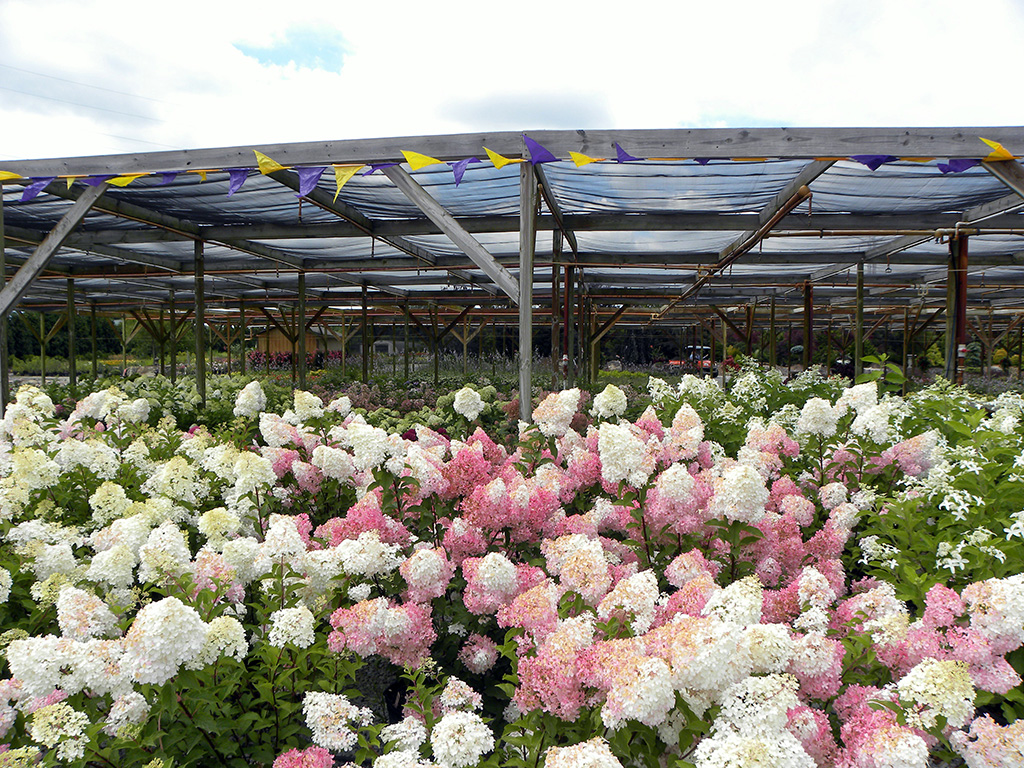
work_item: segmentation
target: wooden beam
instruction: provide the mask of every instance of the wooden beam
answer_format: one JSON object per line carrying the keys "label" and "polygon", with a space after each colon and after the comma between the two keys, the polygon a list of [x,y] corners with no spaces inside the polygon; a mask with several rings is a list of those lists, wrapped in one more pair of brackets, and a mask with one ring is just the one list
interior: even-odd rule
{"label": "wooden beam", "polygon": [[1008,160],[982,163],[983,167],[1021,198],[1024,204],[1024,168],[1015,160]]}
{"label": "wooden beam", "polygon": [[628,309],[628,305],[624,304],[618,309],[612,315],[596,332],[589,341],[594,344],[600,341],[614,326]]}
{"label": "wooden beam", "polygon": [[534,167],[540,190],[550,210],[557,229],[562,233],[569,245],[574,257],[578,254],[578,243],[574,232],[566,226],[561,208],[553,189],[547,179],[542,165],[538,164]]}
{"label": "wooden beam", "polygon": [[518,303],[520,290],[511,274],[495,260],[493,256],[470,234],[463,229],[448,212],[435,200],[399,165],[384,168],[384,172],[393,183],[465,253],[504,293]]}
{"label": "wooden beam", "polygon": [[[975,158],[979,155],[978,135],[1011,147],[1024,145],[1024,127],[979,126],[971,127],[792,128],[738,128],[626,130],[538,130],[530,135],[558,157],[567,157],[570,150],[597,157],[613,155],[616,141],[637,157],[710,158],[759,157],[782,158],[847,157],[856,153],[888,154],[900,157]],[[287,166],[386,162],[398,160],[404,147],[444,160],[455,160],[479,154],[484,146],[513,158],[524,154],[520,130],[450,135],[270,144],[255,147],[280,163]],[[4,168],[28,177],[132,173],[142,169],[152,172],[175,171],[191,168],[250,168],[255,165],[252,144],[226,148],[182,150],[39,160],[6,161]]]}
{"label": "wooden beam", "polygon": [[102,183],[85,190],[36,249],[32,255],[4,287],[0,294],[0,316],[7,315],[28,290],[32,283],[42,272],[59,249],[67,237],[93,207],[105,190],[107,185]]}
{"label": "wooden beam", "polygon": [[745,231],[720,252],[719,258],[725,258],[729,256],[755,235],[758,228],[771,220],[797,194],[801,187],[808,186],[834,164],[835,160],[816,160],[805,165],[797,175],[779,191],[776,195],[760,212],[758,216],[758,227]]}

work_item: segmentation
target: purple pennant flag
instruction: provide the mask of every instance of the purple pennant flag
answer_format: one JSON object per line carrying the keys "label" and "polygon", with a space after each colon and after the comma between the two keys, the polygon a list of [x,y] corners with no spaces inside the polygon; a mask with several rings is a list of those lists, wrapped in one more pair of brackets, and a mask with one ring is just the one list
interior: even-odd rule
{"label": "purple pennant flag", "polygon": [[385,163],[371,164],[368,170],[359,175],[367,176],[372,174],[379,170],[399,165],[399,163],[393,162],[389,162]]}
{"label": "purple pennant flag", "polygon": [[548,150],[525,134],[523,134],[523,138],[530,154],[530,163],[533,165],[552,162],[557,162],[557,158]]}
{"label": "purple pennant flag", "polygon": [[239,169],[229,169],[229,187],[227,195],[230,197],[242,187],[247,178],[249,173],[249,169],[241,168]]}
{"label": "purple pennant flag", "polygon": [[974,159],[969,159],[955,158],[949,160],[948,163],[937,163],[937,167],[942,174],[955,173],[960,173],[980,164],[982,160]]}
{"label": "purple pennant flag", "polygon": [[694,158],[694,161],[698,163],[699,165],[704,166],[708,164],[710,162],[711,158]]}
{"label": "purple pennant flag", "polygon": [[470,157],[465,159],[448,163],[452,168],[456,187],[458,187],[461,182],[468,165],[471,163],[480,163],[481,161],[476,157]]}
{"label": "purple pennant flag", "polygon": [[618,163],[622,163],[642,160],[642,158],[634,157],[628,153],[616,142],[614,145],[616,149]]}
{"label": "purple pennant flag", "polygon": [[316,187],[321,177],[325,171],[327,167],[299,167],[295,169],[299,179],[299,190],[296,196],[301,197],[308,196]]}
{"label": "purple pennant flag", "polygon": [[93,175],[82,180],[87,186],[98,186],[114,177],[113,173],[103,175]]}
{"label": "purple pennant flag", "polygon": [[889,163],[897,160],[897,157],[890,155],[855,155],[848,158],[864,165],[872,171],[874,171],[883,164]]}
{"label": "purple pennant flag", "polygon": [[54,181],[55,177],[49,177],[45,178],[34,178],[31,184],[25,187],[21,198],[21,202],[26,202],[32,199],[41,193],[44,188]]}
{"label": "purple pennant flag", "polygon": [[179,174],[179,172],[162,172],[158,174],[161,178],[160,184],[165,185],[169,184],[174,181]]}

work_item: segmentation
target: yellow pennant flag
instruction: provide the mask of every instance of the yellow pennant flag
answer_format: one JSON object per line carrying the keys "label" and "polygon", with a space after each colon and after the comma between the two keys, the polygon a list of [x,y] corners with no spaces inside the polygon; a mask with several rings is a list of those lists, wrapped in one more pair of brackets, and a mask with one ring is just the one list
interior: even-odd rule
{"label": "yellow pennant flag", "polygon": [[129,174],[116,177],[108,180],[107,183],[115,186],[122,187],[126,186],[138,178],[149,174],[143,173],[137,173],[135,174]]}
{"label": "yellow pennant flag", "polygon": [[253,150],[257,161],[260,174],[267,175],[287,168],[259,151]]}
{"label": "yellow pennant flag", "polygon": [[410,167],[414,171],[418,170],[425,167],[442,163],[442,161],[432,157],[419,153],[410,151],[402,150],[402,153]]}
{"label": "yellow pennant flag", "polygon": [[188,172],[194,173],[200,176],[201,180],[205,182],[207,178],[207,174],[209,171],[209,169],[205,170],[192,170]]}
{"label": "yellow pennant flag", "polygon": [[361,169],[366,165],[333,165],[336,183],[336,192],[333,201],[336,202],[342,187]]}
{"label": "yellow pennant flag", "polygon": [[978,138],[994,150],[982,160],[987,162],[1002,161],[1015,159],[1015,156],[1006,149],[1001,143],[987,139],[983,137]]}
{"label": "yellow pennant flag", "polygon": [[20,174],[11,172],[0,171],[0,182],[7,180],[18,179],[22,178]]}
{"label": "yellow pennant flag", "polygon": [[76,177],[72,176],[68,176],[65,180],[66,180],[66,185],[69,190],[72,186],[74,182]]}
{"label": "yellow pennant flag", "polygon": [[485,147],[484,148],[485,152],[495,168],[500,169],[509,164],[514,163],[521,163],[525,161],[522,159],[515,159],[507,158]]}
{"label": "yellow pennant flag", "polygon": [[572,160],[575,164],[577,168],[581,167],[590,163],[604,160],[604,158],[594,158],[578,152],[570,151],[569,153]]}

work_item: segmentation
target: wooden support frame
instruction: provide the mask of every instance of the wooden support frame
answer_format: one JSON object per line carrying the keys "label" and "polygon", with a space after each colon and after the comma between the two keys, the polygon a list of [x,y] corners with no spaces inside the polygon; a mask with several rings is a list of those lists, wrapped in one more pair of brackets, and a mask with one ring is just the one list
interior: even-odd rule
{"label": "wooden support frame", "polygon": [[532,418],[532,367],[533,345],[532,329],[533,315],[533,274],[536,243],[536,219],[539,203],[538,186],[533,164],[523,162],[520,166],[520,235],[519,240],[520,262],[519,285],[515,290],[505,291],[519,306],[519,383],[520,419],[528,423]]}
{"label": "wooden support frame", "polygon": [[481,244],[456,221],[454,217],[435,200],[399,165],[383,168],[385,175],[432,221],[507,295],[515,302],[519,302],[521,286],[517,286],[513,277]]}

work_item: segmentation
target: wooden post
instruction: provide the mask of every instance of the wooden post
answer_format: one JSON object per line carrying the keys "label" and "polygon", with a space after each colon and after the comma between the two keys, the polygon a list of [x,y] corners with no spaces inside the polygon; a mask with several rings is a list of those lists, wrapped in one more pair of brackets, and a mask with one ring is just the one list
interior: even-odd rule
{"label": "wooden post", "polygon": [[[0,316],[0,412],[5,411],[10,399],[9,366],[8,351],[8,314],[3,312]],[[0,288],[7,286],[4,225],[2,184],[0,184]]]}
{"label": "wooden post", "polygon": [[809,369],[812,363],[813,357],[813,289],[811,281],[805,281],[804,286],[804,318],[803,316],[804,335],[803,366],[805,370]]}
{"label": "wooden post", "polygon": [[127,315],[122,314],[121,336],[122,344],[122,376],[126,376],[127,368],[127,345],[128,341],[127,320]]}
{"label": "wooden post", "polygon": [[1022,380],[1022,369],[1024,369],[1024,322],[1021,322],[1018,326],[1018,356],[1017,377],[1019,381]]}
{"label": "wooden post", "polygon": [[831,375],[832,371],[832,317],[831,310],[830,308],[826,333],[826,352],[825,361],[826,375]]}
{"label": "wooden post", "polygon": [[520,168],[520,265],[519,284],[519,379],[520,419],[529,422],[532,416],[532,361],[533,347],[532,330],[533,276],[536,233],[536,217],[538,202],[538,190],[534,167],[529,163],[521,163]]}
{"label": "wooden post", "polygon": [[206,374],[205,343],[205,284],[204,280],[205,266],[203,241],[196,240],[194,247],[195,315],[194,322],[195,334],[196,380],[197,392],[204,407],[206,403]]}
{"label": "wooden post", "polygon": [[341,336],[342,346],[341,350],[342,366],[342,374],[343,380],[347,375],[347,359],[346,355],[349,337],[348,338],[344,310],[341,313]]}
{"label": "wooden post", "polygon": [[856,304],[854,326],[855,335],[854,356],[854,363],[855,379],[861,376],[863,372],[864,341],[863,337],[864,325],[864,265],[862,261],[857,264],[856,289]]}
{"label": "wooden post", "polygon": [[297,347],[298,331],[296,323],[296,307],[293,303],[290,310],[290,324],[289,324],[291,336],[291,383],[293,390],[297,384],[298,372],[297,368],[298,354]]}
{"label": "wooden post", "polygon": [[363,285],[361,291],[361,321],[362,361],[362,377],[361,379],[364,384],[368,383],[369,375],[369,346],[367,334],[367,286]]}
{"label": "wooden post", "polygon": [[97,332],[96,313],[96,306],[94,301],[90,306],[90,325],[91,347],[91,360],[92,378],[94,383],[98,376]]}
{"label": "wooden post", "polygon": [[307,370],[306,343],[307,338],[306,323],[306,290],[305,273],[301,271],[298,274],[298,325],[296,329],[298,340],[299,352],[298,380],[300,390],[306,390]]}
{"label": "wooden post", "polygon": [[787,324],[787,379],[792,377],[792,324],[791,322]]}
{"label": "wooden post", "polygon": [[[709,318],[710,327],[710,353],[709,358],[711,362],[712,370],[713,371],[716,364],[717,348],[717,341],[715,333],[715,322],[714,318]],[[703,330],[701,336],[703,341]]]}
{"label": "wooden post", "polygon": [[752,355],[752,342],[754,318],[754,313],[755,309],[753,304],[748,304],[746,310],[746,354],[748,357]]}
{"label": "wooden post", "polygon": [[769,364],[773,367],[777,366],[777,340],[776,317],[776,298],[773,293],[770,300],[770,309],[769,332],[770,336],[769,343]]}
{"label": "wooden post", "polygon": [[404,376],[407,381],[410,375],[409,366],[409,328],[408,309],[406,305],[406,312],[403,313],[404,320],[403,331],[403,350]]}
{"label": "wooden post", "polygon": [[68,345],[69,386],[73,389],[77,386],[77,371],[76,348],[75,325],[74,284],[73,278],[67,278],[67,309]]}

